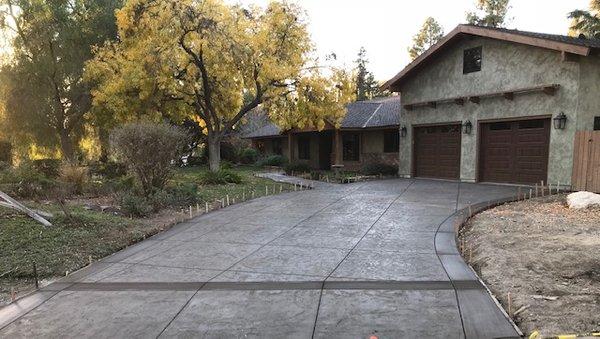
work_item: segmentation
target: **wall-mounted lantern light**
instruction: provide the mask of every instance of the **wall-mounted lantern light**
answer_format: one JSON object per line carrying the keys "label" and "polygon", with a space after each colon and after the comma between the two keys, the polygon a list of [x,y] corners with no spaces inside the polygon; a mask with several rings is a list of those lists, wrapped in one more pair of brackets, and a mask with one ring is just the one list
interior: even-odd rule
{"label": "wall-mounted lantern light", "polygon": [[565,112],[562,112],[553,118],[554,126],[555,129],[560,129],[560,130],[564,129],[566,125],[567,117],[564,113]]}
{"label": "wall-mounted lantern light", "polygon": [[407,129],[406,126],[402,126],[400,129],[400,135],[402,138],[406,137],[407,133]]}
{"label": "wall-mounted lantern light", "polygon": [[472,123],[468,120],[464,122],[462,128],[463,126],[463,133],[466,134],[471,134],[472,128]]}

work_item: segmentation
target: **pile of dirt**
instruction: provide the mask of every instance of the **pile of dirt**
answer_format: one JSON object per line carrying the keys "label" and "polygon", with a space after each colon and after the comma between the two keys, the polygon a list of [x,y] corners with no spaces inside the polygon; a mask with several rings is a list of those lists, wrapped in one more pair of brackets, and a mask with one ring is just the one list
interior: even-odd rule
{"label": "pile of dirt", "polygon": [[475,269],[525,334],[538,330],[545,335],[586,332],[600,329],[600,208],[580,210],[574,210],[567,207],[564,194],[503,205],[476,215],[462,228],[460,236],[465,245],[463,252],[470,265]]}

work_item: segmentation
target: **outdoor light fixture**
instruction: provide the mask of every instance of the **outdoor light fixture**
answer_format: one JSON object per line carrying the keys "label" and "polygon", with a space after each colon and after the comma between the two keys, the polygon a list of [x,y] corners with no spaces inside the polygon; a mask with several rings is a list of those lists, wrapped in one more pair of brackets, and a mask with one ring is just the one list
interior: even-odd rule
{"label": "outdoor light fixture", "polygon": [[564,129],[566,125],[567,117],[564,113],[565,112],[562,112],[553,118],[554,126],[555,129],[560,129],[560,130]]}
{"label": "outdoor light fixture", "polygon": [[400,136],[402,137],[406,137],[407,133],[407,129],[406,126],[402,126],[400,130]]}
{"label": "outdoor light fixture", "polygon": [[472,123],[468,120],[463,123],[463,130],[464,134],[471,134],[472,128]]}

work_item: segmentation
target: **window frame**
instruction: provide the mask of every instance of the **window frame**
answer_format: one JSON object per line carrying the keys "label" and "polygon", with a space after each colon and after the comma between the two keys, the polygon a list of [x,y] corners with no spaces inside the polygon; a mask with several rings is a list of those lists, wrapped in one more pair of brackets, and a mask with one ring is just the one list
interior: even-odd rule
{"label": "window frame", "polygon": [[[357,162],[360,161],[360,133],[344,133],[342,136],[342,157],[343,161],[353,161]],[[353,144],[351,148],[348,148],[349,143]],[[355,148],[354,152],[349,152],[349,150]],[[351,138],[354,140],[347,140]]]}
{"label": "window frame", "polygon": [[[478,46],[476,47],[468,48],[463,51],[463,74],[468,74],[473,73],[480,72],[482,68],[483,55],[482,50],[482,46]],[[473,52],[477,52],[477,54],[471,55],[469,54]],[[479,58],[478,63],[475,57],[478,55]]]}
{"label": "window frame", "polygon": [[310,160],[310,137],[308,136],[298,136],[297,141],[298,155],[298,159],[301,160]]}
{"label": "window frame", "polygon": [[[383,132],[383,152],[386,153],[399,153],[400,134],[399,130],[389,130]],[[393,140],[391,144],[389,144],[390,138]]]}

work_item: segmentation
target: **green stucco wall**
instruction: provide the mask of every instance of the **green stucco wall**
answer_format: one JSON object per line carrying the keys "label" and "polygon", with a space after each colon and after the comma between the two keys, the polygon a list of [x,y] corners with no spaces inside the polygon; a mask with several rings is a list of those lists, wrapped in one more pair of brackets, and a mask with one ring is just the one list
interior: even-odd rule
{"label": "green stucco wall", "polygon": [[[447,49],[404,82],[401,87],[402,104],[429,101],[501,91],[507,91],[540,85],[559,84],[560,88],[553,97],[540,92],[516,95],[512,101],[502,97],[482,98],[479,104],[467,102],[462,106],[452,103],[439,104],[437,108],[418,107],[411,110],[401,109],[401,124],[407,127],[408,135],[401,139],[399,175],[407,177],[411,175],[412,143],[412,127],[419,124],[462,122],[469,120],[473,123],[473,131],[470,135],[462,134],[461,180],[472,182],[477,180],[478,121],[528,116],[555,116],[563,111],[568,117],[569,121],[565,130],[551,129],[549,156],[548,182],[570,185],[573,159],[573,144],[575,131],[589,125],[591,112],[596,112],[600,104],[598,56],[583,57],[575,61],[563,61],[559,52],[525,45],[484,38],[471,37],[463,39]],[[482,45],[482,69],[478,73],[462,74],[463,50]],[[588,87],[583,92],[580,87]]]}

